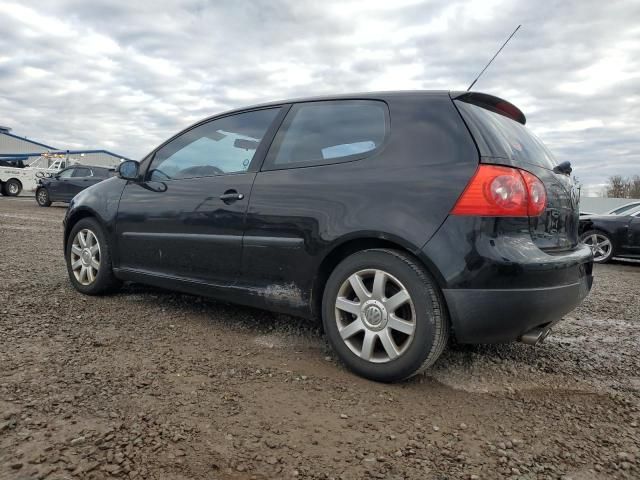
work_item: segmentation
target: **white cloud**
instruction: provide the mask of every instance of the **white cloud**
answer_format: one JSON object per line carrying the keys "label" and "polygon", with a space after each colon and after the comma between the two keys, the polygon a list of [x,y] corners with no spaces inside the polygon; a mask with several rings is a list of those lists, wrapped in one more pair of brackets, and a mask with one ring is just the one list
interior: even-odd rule
{"label": "white cloud", "polygon": [[196,120],[227,109],[268,100],[327,93],[387,89],[465,89],[516,25],[524,26],[474,88],[506,98],[526,112],[528,124],[562,160],[570,160],[586,188],[596,191],[608,175],[640,173],[640,26],[640,3],[632,1],[606,2],[591,0],[560,2],[541,7],[537,2],[500,0],[396,0],[328,0],[320,2],[289,0],[223,0],[215,2],[160,0],[148,4],[126,0],[54,0],[47,2],[4,2],[0,11],[0,124],[10,125],[16,133],[61,147],[109,148],[126,156],[141,157],[160,142]]}

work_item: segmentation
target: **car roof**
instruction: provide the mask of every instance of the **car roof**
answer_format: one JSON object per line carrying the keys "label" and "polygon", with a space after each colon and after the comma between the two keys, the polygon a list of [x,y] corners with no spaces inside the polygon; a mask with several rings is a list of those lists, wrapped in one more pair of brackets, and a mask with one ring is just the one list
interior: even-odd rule
{"label": "car roof", "polygon": [[75,168],[79,167],[92,169],[107,170],[111,170],[107,167],[98,166],[92,165],[88,165],[76,163],[76,164],[71,165],[66,169],[71,168]]}
{"label": "car roof", "polygon": [[384,91],[364,92],[346,93],[301,97],[264,102],[226,111],[213,115],[207,118],[213,118],[228,114],[247,110],[271,107],[293,103],[340,100],[372,99],[383,100],[388,98],[412,96],[422,95],[429,96],[436,96],[449,95],[449,90],[401,90],[397,91]]}
{"label": "car roof", "polygon": [[[189,125],[170,137],[160,144],[155,147],[141,159],[144,159],[183,133],[202,124],[218,118],[233,114],[257,109],[282,106],[288,104],[307,102],[342,100],[385,100],[395,98],[423,96],[431,96],[435,97],[442,96],[453,99],[460,98],[464,96],[474,95],[494,101],[501,101],[512,106],[509,102],[507,102],[500,98],[478,92],[465,92],[446,90],[397,90],[395,91],[380,91],[347,93],[300,97],[260,103],[220,112],[201,119]],[[516,120],[523,124],[525,123],[524,116],[517,107],[513,106],[523,118]]]}

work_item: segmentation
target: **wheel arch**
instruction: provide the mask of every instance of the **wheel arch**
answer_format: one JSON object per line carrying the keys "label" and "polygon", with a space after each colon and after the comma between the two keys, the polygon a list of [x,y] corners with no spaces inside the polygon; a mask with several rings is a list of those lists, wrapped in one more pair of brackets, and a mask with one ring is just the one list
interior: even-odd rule
{"label": "wheel arch", "polygon": [[8,182],[14,181],[18,183],[19,184],[19,188],[18,195],[21,193],[24,188],[24,184],[23,183],[19,178],[16,177],[12,177],[3,182],[3,186],[6,190]]}
{"label": "wheel arch", "polygon": [[66,219],[65,227],[64,232],[64,241],[63,245],[65,249],[66,247],[69,235],[74,226],[81,220],[85,218],[92,218],[96,220],[104,230],[106,235],[108,231],[105,223],[101,217],[93,210],[87,207],[82,207],[72,211]]}
{"label": "wheel arch", "polygon": [[12,177],[3,182],[3,183],[7,183],[13,180],[14,181],[18,182],[22,188],[23,184],[22,182],[19,178],[15,177]]}
{"label": "wheel arch", "polygon": [[419,248],[403,239],[385,234],[378,234],[368,232],[344,237],[338,241],[329,249],[320,262],[312,285],[310,306],[312,317],[321,319],[322,299],[327,279],[338,264],[350,255],[360,251],[377,248],[384,248],[397,250],[409,255],[417,260],[435,280],[438,290],[443,288],[443,277],[433,263],[423,254]]}

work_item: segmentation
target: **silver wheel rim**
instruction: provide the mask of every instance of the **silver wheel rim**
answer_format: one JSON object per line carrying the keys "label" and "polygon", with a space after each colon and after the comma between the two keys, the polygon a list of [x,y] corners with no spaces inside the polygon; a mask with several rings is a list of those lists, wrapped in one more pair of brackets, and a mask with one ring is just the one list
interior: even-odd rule
{"label": "silver wheel rim", "polygon": [[340,336],[349,349],[356,355],[366,361],[374,363],[385,363],[398,358],[404,354],[413,340],[415,334],[416,322],[415,308],[408,290],[398,279],[383,270],[375,269],[368,269],[355,272],[343,282],[338,292],[335,304],[335,317]]}
{"label": "silver wheel rim", "polygon": [[89,285],[93,283],[97,277],[100,266],[100,246],[96,236],[90,229],[83,229],[78,232],[74,238],[71,248],[70,258],[71,264],[71,268],[76,279],[81,285]]}
{"label": "silver wheel rim", "polygon": [[46,191],[42,190],[38,193],[38,198],[41,204],[42,204],[46,203],[47,199],[47,195]]}
{"label": "silver wheel rim", "polygon": [[589,246],[593,253],[594,257],[594,261],[601,261],[609,257],[612,247],[611,241],[605,236],[600,234],[594,233],[583,238],[583,243]]}
{"label": "silver wheel rim", "polygon": [[8,186],[8,190],[10,194],[17,194],[19,190],[19,188],[17,184],[12,182]]}

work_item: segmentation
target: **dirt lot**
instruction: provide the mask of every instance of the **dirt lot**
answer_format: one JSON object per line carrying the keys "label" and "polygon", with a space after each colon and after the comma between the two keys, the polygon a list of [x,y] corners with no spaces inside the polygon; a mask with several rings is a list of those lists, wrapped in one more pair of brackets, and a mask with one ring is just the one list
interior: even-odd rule
{"label": "dirt lot", "polygon": [[68,282],[61,250],[63,207],[39,208],[32,199],[0,199],[0,478],[175,478],[232,479],[333,478],[428,479],[561,478],[565,479],[640,478],[640,265],[617,263],[597,267],[594,290],[582,306],[570,314],[542,346],[455,347],[426,375],[398,385],[377,384],[352,376],[331,354],[318,326],[288,317],[134,285],[111,297],[91,298],[76,293]]}

